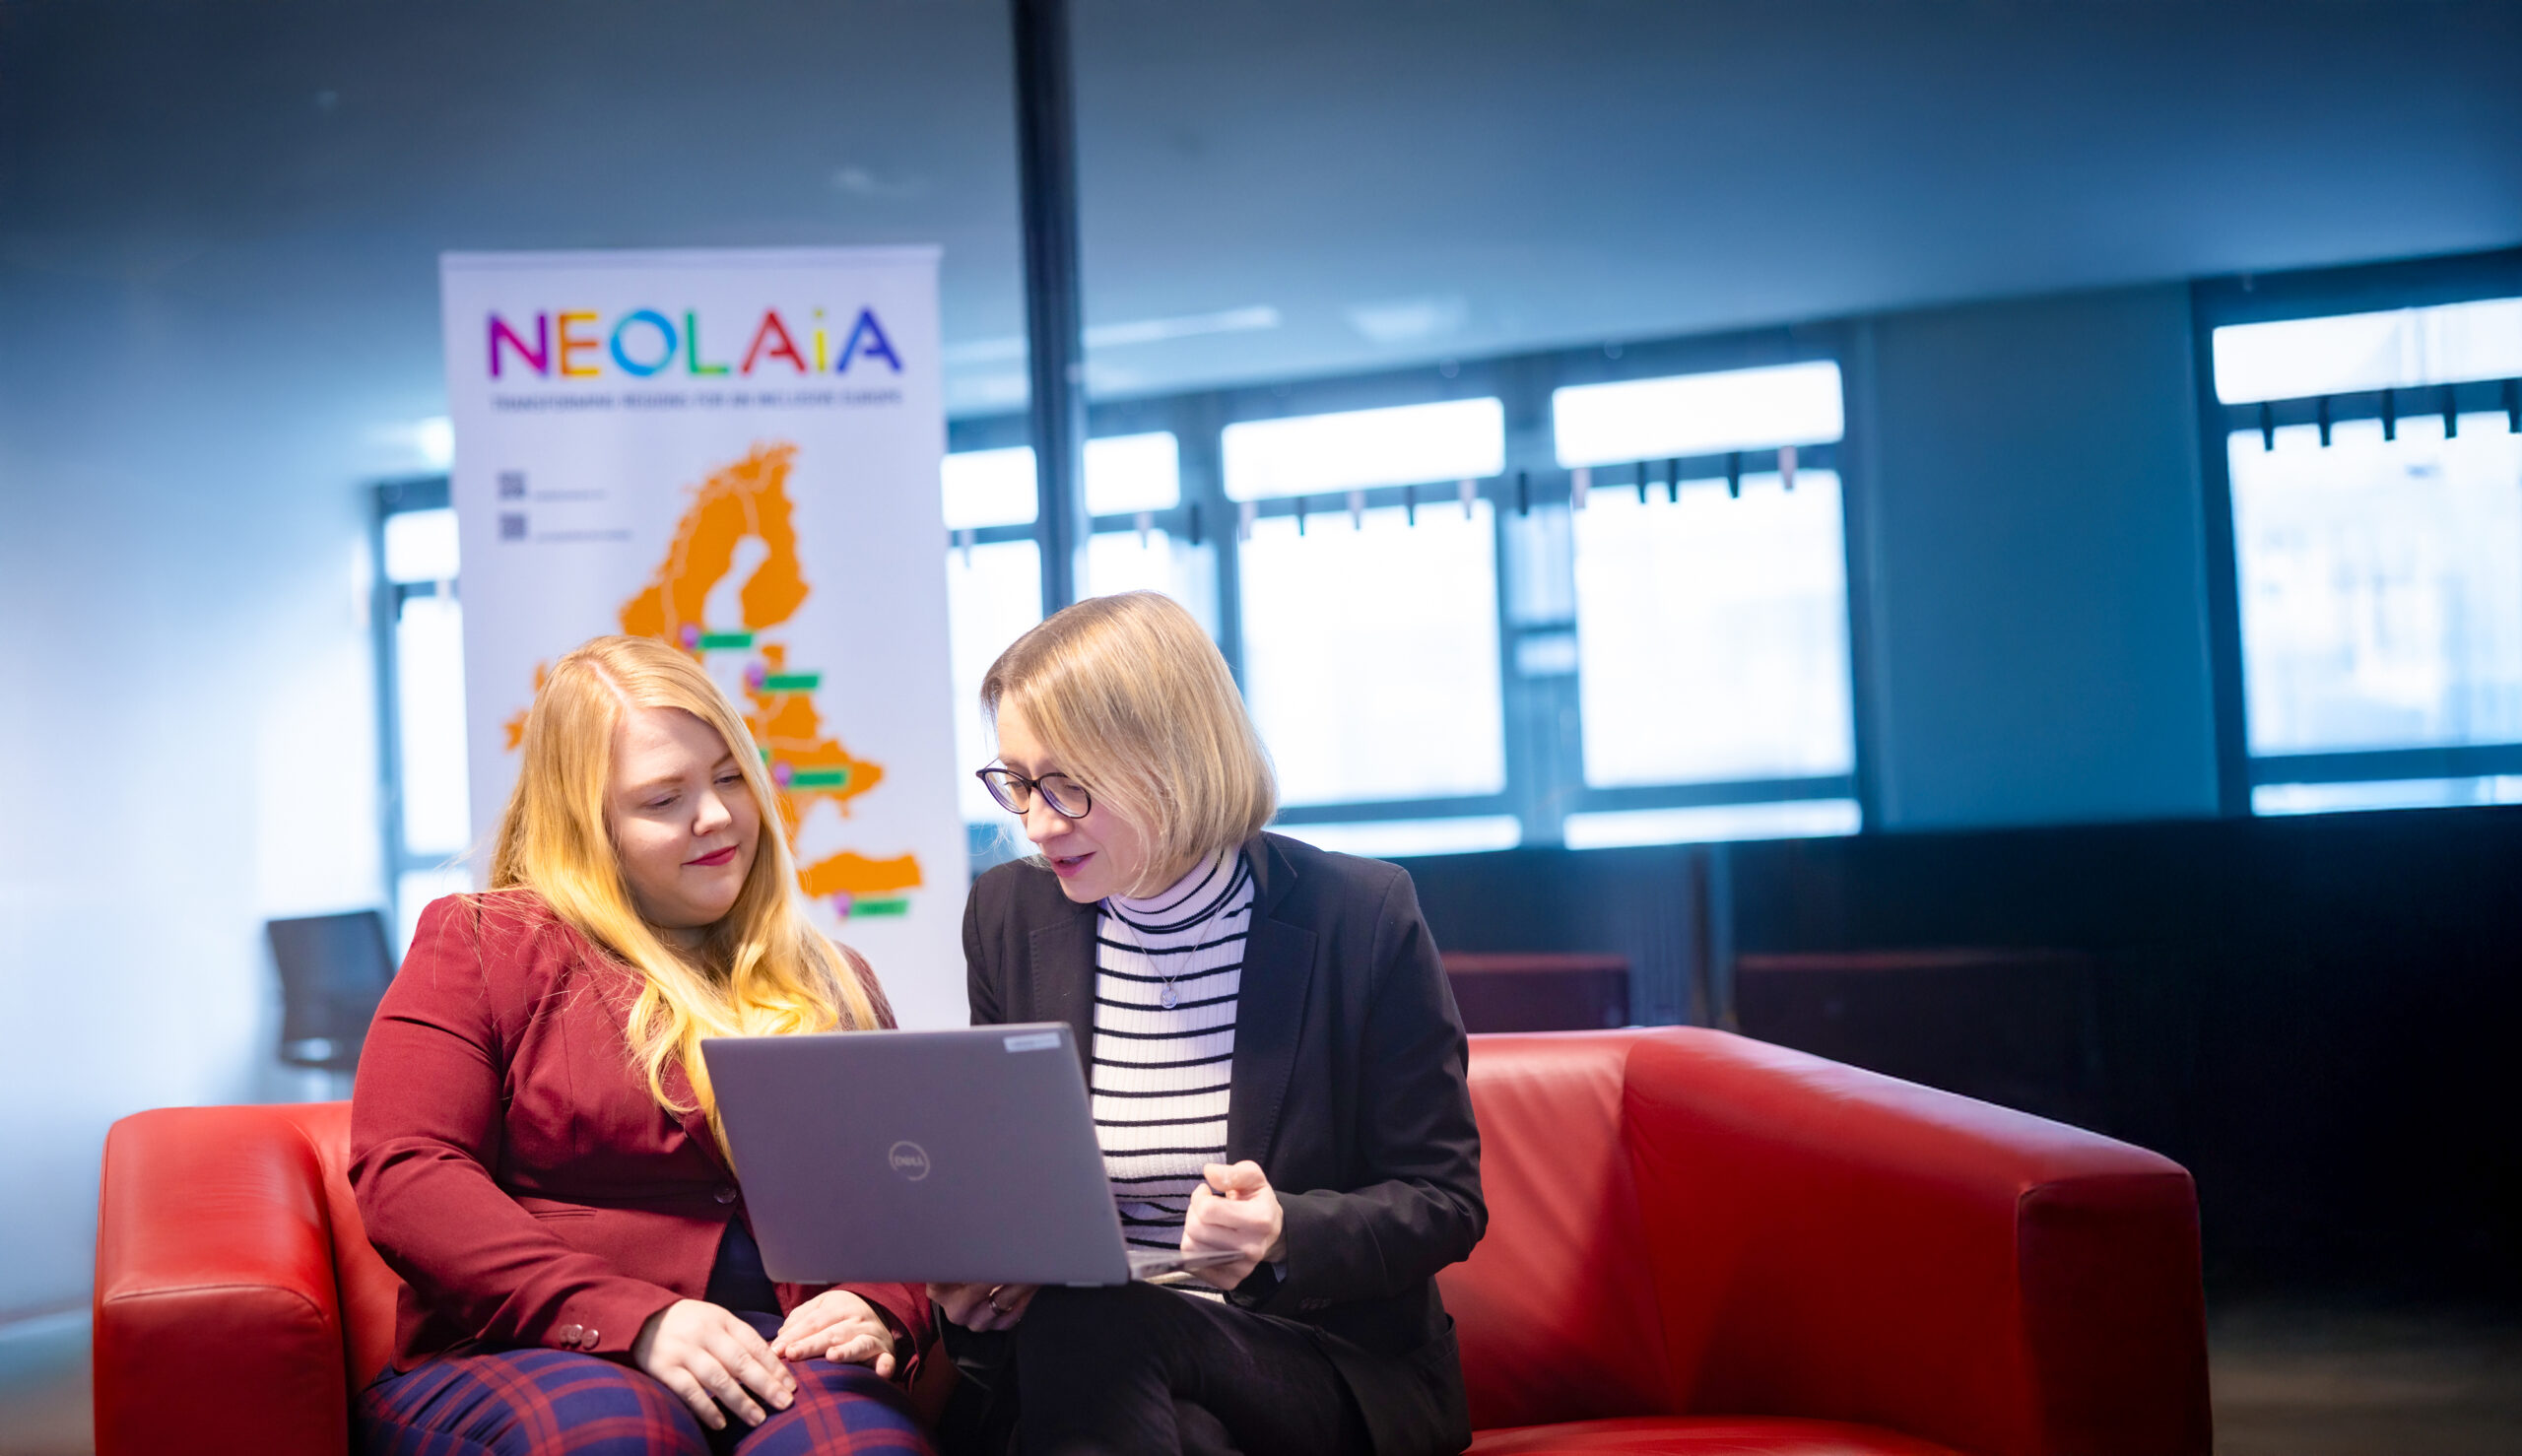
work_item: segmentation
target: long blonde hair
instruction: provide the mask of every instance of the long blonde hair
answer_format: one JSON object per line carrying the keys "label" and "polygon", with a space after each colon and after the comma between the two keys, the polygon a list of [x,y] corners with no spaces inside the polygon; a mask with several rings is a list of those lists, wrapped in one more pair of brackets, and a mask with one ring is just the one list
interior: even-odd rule
{"label": "long blonde hair", "polygon": [[[771,783],[748,728],[720,689],[689,655],[652,639],[606,635],[563,656],[540,686],[523,727],[520,771],[499,825],[489,875],[493,891],[522,888],[538,893],[555,913],[642,975],[643,984],[626,1028],[633,1056],[659,1105],[678,1115],[693,1109],[667,1091],[664,1069],[679,1064],[722,1147],[725,1140],[698,1044],[703,1037],[875,1027],[880,1021],[860,960],[819,933],[804,917]],[[607,816],[617,726],[630,708],[681,708],[715,729],[736,761],[759,811],[761,827],[751,868],[732,907],[690,953],[671,948],[635,908]]]}
{"label": "long blonde hair", "polygon": [[1150,856],[1139,883],[1124,892],[1145,894],[1165,887],[1207,856],[1241,844],[1268,824],[1276,810],[1276,780],[1270,761],[1221,653],[1185,608],[1160,592],[1136,591],[1087,599],[1060,611],[1021,636],[998,657],[984,677],[979,696],[990,721],[1013,706],[1066,773],[1147,836]]}

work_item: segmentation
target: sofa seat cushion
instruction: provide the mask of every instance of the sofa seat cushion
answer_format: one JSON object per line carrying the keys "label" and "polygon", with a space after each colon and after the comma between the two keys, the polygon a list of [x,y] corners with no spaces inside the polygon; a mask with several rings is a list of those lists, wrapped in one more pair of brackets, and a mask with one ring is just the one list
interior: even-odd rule
{"label": "sofa seat cushion", "polygon": [[1466,1456],[1576,1456],[1580,1453],[1618,1453],[1622,1456],[1959,1456],[1953,1448],[1869,1425],[1831,1422],[1760,1417],[1642,1417],[1490,1429],[1478,1432]]}

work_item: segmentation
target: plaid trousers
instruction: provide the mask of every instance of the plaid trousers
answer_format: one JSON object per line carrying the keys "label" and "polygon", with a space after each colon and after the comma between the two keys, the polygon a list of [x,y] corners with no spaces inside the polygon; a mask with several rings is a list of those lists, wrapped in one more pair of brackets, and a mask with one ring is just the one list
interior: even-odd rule
{"label": "plaid trousers", "polygon": [[799,1386],[792,1406],[748,1430],[731,1419],[726,1431],[708,1432],[661,1382],[635,1368],[582,1353],[536,1349],[435,1357],[398,1375],[389,1370],[360,1395],[354,1415],[358,1450],[367,1456],[855,1456],[859,1453],[934,1454],[902,1392],[865,1367],[819,1360],[789,1362]]}

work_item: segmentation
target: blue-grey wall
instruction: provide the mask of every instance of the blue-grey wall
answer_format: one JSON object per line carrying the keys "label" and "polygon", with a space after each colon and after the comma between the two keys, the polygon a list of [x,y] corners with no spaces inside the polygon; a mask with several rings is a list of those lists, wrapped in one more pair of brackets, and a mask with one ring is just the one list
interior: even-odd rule
{"label": "blue-grey wall", "polygon": [[2176,284],[1879,316],[1859,325],[1851,377],[1863,475],[1851,548],[1872,653],[1862,691],[1879,827],[1900,829],[2212,815],[2217,805],[2201,517],[2200,468],[2188,290]]}

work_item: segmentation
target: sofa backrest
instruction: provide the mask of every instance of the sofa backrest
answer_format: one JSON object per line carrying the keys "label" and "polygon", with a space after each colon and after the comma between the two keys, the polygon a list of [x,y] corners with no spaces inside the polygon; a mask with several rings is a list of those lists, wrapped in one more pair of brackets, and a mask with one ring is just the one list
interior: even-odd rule
{"label": "sofa backrest", "polygon": [[1652,1271],[1625,1128],[1626,1069],[1633,1046],[1669,1032],[1623,1030],[1472,1036],[1469,1081],[1482,1140],[1482,1180],[1490,1218],[1487,1233],[1468,1261],[1441,1272],[1438,1286],[1457,1326],[1474,1428],[1665,1413],[1675,1409]]}
{"label": "sofa backrest", "polygon": [[[1674,1405],[1651,1270],[1623,1123],[1626,1066],[1636,1042],[1670,1032],[1615,1031],[1473,1036],[1470,1084],[1483,1140],[1483,1183],[1490,1214],[1489,1230],[1469,1261],[1441,1273],[1439,1287],[1458,1328],[1475,1427],[1663,1413]],[[333,1246],[350,1390],[361,1389],[392,1356],[396,1299],[402,1283],[368,1244],[348,1179],[350,1103],[274,1106],[267,1112],[294,1125],[315,1152]]]}
{"label": "sofa backrest", "polygon": [[[1711,1030],[1676,1028],[1472,1037],[1470,1068],[1491,1224],[1469,1260],[1438,1275],[1457,1328],[1476,1428],[1623,1416],[1770,1413],[1865,1423],[1998,1456],[2132,1449],[2200,1456],[2211,1446],[2193,1188],[2175,1163],[2091,1134]],[[98,1399],[102,1456],[167,1448],[170,1432],[128,1414],[166,1406],[171,1377],[156,1363],[169,1332],[287,1323],[296,1333],[229,1375],[201,1357],[195,1385],[256,1390],[259,1402],[338,1339],[347,1389],[363,1387],[390,1357],[399,1282],[367,1242],[348,1183],[349,1105],[333,1103],[140,1112],[108,1136],[100,1230]],[[279,1280],[264,1304],[222,1314],[234,1284],[203,1284],[204,1270]],[[338,1425],[342,1389],[300,1403],[317,1426]],[[200,1201],[226,1221],[165,1236]],[[319,1293],[328,1255],[340,1312],[337,1336]],[[271,1434],[273,1416],[237,1416]]]}
{"label": "sofa backrest", "polygon": [[1639,1039],[1626,1065],[1629,1165],[1655,1230],[1639,1280],[1652,1285],[1677,1414],[1787,1413],[1879,1425],[1991,1456],[2099,1451],[2207,1452],[2210,1442],[2194,1188],[2184,1170],[2158,1156],[2089,1132],[1723,1032],[1676,1027]]}
{"label": "sofa backrest", "polygon": [[[1666,1412],[1673,1402],[1651,1270],[1623,1124],[1625,1071],[1632,1045],[1656,1032],[1615,1031],[1473,1036],[1470,1084],[1483,1141],[1482,1178],[1490,1215],[1488,1232],[1468,1262],[1442,1272],[1438,1282],[1461,1342],[1476,1428]],[[365,1237],[348,1178],[350,1103],[332,1102],[254,1109],[291,1123],[314,1150],[331,1234],[350,1390],[362,1388],[392,1356],[399,1281]]]}
{"label": "sofa backrest", "polygon": [[350,1154],[350,1105],[348,1101],[280,1106],[272,1110],[294,1122],[315,1151],[330,1226],[345,1347],[346,1374],[351,1391],[361,1390],[390,1359],[394,1347],[396,1303],[402,1281],[388,1268],[367,1239],[347,1175]]}

